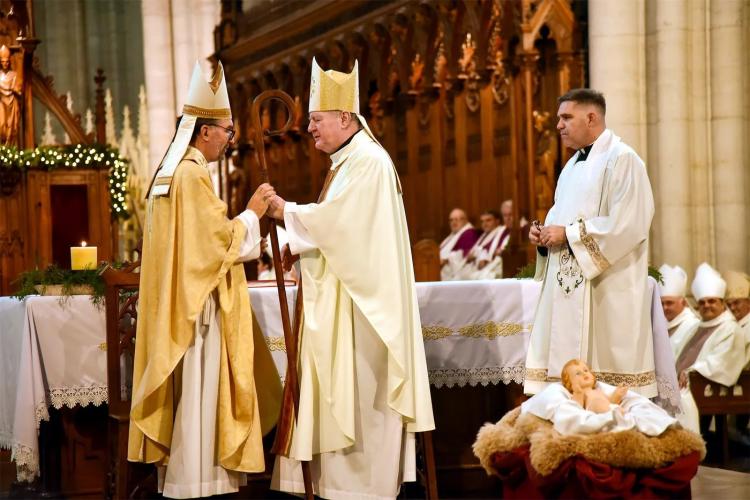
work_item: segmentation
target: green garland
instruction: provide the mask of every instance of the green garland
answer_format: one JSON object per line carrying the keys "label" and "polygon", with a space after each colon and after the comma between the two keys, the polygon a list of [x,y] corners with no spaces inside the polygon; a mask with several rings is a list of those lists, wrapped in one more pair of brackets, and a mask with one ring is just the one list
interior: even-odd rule
{"label": "green garland", "polygon": [[62,294],[59,300],[64,301],[71,296],[74,287],[89,285],[92,289],[91,301],[96,305],[103,303],[105,292],[105,283],[100,274],[107,265],[103,264],[97,269],[74,271],[60,268],[55,265],[50,265],[46,270],[36,269],[22,273],[16,281],[20,286],[18,291],[12,297],[22,300],[30,295],[37,295],[36,285],[62,285]]}
{"label": "green garland", "polygon": [[53,170],[59,168],[76,168],[109,169],[109,184],[112,219],[126,219],[130,216],[126,200],[127,192],[128,160],[121,157],[117,149],[106,145],[96,144],[87,145],[81,144],[60,146],[43,146],[26,150],[19,150],[15,147],[0,146],[0,168],[17,169],[24,171],[28,169],[40,169]]}

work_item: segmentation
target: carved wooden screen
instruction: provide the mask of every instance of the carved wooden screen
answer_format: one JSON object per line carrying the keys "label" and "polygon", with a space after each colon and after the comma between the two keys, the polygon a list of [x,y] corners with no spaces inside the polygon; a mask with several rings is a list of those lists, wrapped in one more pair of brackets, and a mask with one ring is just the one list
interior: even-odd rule
{"label": "carved wooden screen", "polygon": [[[498,209],[503,199],[516,198],[515,210],[529,218],[541,218],[551,205],[555,179],[566,154],[559,146],[554,128],[557,95],[583,83],[582,31],[568,0],[538,0],[392,1],[331,2],[316,0],[299,3],[299,9],[274,10],[274,27],[265,25],[271,13],[240,10],[230,2],[224,4],[222,22],[217,29],[217,55],[225,66],[235,120],[242,133],[238,161],[253,188],[259,181],[249,118],[249,102],[264,89],[281,88],[297,99],[303,116],[307,109],[311,60],[314,55],[322,68],[350,71],[356,58],[359,63],[361,110],[379,141],[388,150],[400,174],[412,242],[424,238],[439,240],[447,231],[447,213],[453,206],[465,207],[473,219],[488,208]],[[298,132],[266,142],[271,160],[271,179],[282,196],[302,203],[316,200],[329,160],[315,149],[305,130],[307,119],[301,119]],[[286,118],[270,107],[264,117],[277,126]]]}

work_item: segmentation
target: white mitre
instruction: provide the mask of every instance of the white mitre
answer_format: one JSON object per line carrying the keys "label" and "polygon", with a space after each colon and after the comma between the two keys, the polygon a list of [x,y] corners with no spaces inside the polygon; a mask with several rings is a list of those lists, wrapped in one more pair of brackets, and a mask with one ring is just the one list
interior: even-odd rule
{"label": "white mitre", "polygon": [[223,67],[220,61],[212,77],[208,80],[201,71],[200,63],[196,61],[191,79],[186,101],[183,107],[183,114],[174,137],[158,169],[150,190],[149,196],[164,196],[169,194],[172,179],[175,169],[183,157],[188,147],[198,118],[215,119],[232,119],[231,111]]}
{"label": "white mitre", "polygon": [[684,297],[686,293],[688,280],[686,272],[680,266],[671,266],[667,264],[663,264],[659,269],[664,283],[659,285],[661,296],[666,297]]}
{"label": "white mitre", "polygon": [[[360,113],[359,83],[358,72],[358,61],[355,60],[353,69],[349,74],[332,70],[323,71],[317,63],[316,59],[312,58],[311,79],[308,112],[323,111],[346,111],[356,115],[365,131],[376,143],[382,147],[368,125],[365,119]],[[401,192],[400,181],[394,165],[394,170],[398,184],[398,191]]]}
{"label": "white mitre", "polygon": [[725,273],[727,284],[727,288],[726,299],[735,299],[750,298],[750,278],[746,273],[734,271],[729,271]]}
{"label": "white mitre", "polygon": [[709,297],[713,297],[724,298],[727,286],[725,281],[718,272],[705,262],[698,266],[691,288],[694,298],[698,300]]}

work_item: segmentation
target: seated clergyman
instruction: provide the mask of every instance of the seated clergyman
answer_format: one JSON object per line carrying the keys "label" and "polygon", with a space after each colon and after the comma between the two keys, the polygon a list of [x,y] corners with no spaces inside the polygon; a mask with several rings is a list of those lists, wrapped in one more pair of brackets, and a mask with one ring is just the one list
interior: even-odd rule
{"label": "seated clergyman", "polygon": [[551,383],[544,389],[521,405],[521,414],[528,413],[552,422],[555,430],[563,435],[583,435],[604,432],[616,432],[633,429],[637,430],[649,436],[658,436],[671,426],[676,425],[677,421],[649,399],[623,387],[616,387],[596,380],[585,363],[576,359],[569,361],[565,364],[561,374],[562,383]]}
{"label": "seated clergyman", "polygon": [[449,225],[452,232],[440,243],[441,276],[441,280],[445,281],[461,279],[458,274],[458,272],[463,264],[468,253],[479,237],[480,232],[471,224],[465,211],[459,208],[454,208],[449,215]]}

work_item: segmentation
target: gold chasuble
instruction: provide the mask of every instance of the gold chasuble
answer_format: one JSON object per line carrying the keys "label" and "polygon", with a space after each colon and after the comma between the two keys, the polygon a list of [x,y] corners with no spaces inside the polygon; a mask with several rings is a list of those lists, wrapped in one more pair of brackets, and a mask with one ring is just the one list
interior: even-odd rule
{"label": "gold chasuble", "polygon": [[[244,269],[241,263],[236,263],[247,229],[239,219],[228,220],[226,205],[214,194],[205,158],[198,150],[189,147],[172,176],[169,196],[150,196],[145,226],[140,284],[139,315],[137,329],[128,460],[164,464],[169,460],[175,412],[180,394],[179,379],[181,360],[194,339],[196,321],[200,321],[206,301],[214,291],[220,313],[221,346],[216,421],[217,462],[225,469],[248,472],[264,471],[261,420],[255,383],[264,388],[279,387],[278,377],[266,348],[254,349],[254,336],[263,342],[252,316]],[[272,426],[276,408],[268,408],[271,416],[264,427]]]}

